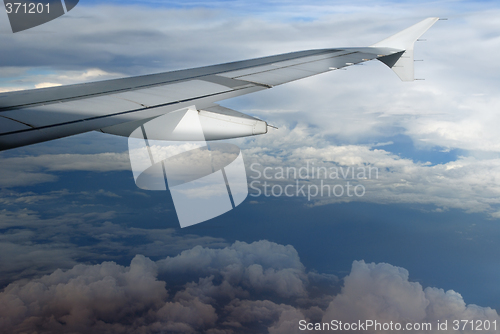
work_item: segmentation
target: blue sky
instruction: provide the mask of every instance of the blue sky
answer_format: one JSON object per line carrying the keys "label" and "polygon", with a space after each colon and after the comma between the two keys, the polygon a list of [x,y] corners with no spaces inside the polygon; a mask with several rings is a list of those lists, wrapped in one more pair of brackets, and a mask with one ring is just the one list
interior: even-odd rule
{"label": "blue sky", "polygon": [[[290,333],[299,317],[317,321],[333,316],[354,319],[375,316],[382,320],[399,320],[395,312],[415,321],[434,319],[441,307],[455,318],[473,315],[477,319],[498,319],[500,304],[498,245],[500,234],[500,150],[498,133],[498,64],[484,61],[484,56],[500,49],[499,10],[496,2],[440,1],[416,4],[412,2],[311,2],[284,1],[251,3],[239,1],[197,2],[82,2],[64,17],[24,33],[11,34],[5,20],[0,19],[0,40],[5,55],[0,62],[0,89],[27,89],[46,84],[66,84],[179,69],[312,48],[372,44],[426,17],[437,15],[450,18],[436,24],[416,47],[416,74],[427,80],[404,84],[382,64],[374,62],[280,86],[274,89],[222,102],[224,106],[259,117],[280,128],[263,136],[230,141],[242,148],[247,167],[253,162],[274,168],[281,166],[303,166],[308,162],[330,166],[377,165],[381,178],[365,183],[367,194],[360,199],[248,197],[243,204],[227,214],[190,228],[180,229],[169,192],[144,192],[135,186],[128,161],[127,139],[95,132],[1,152],[0,231],[2,301],[14,311],[0,307],[0,319],[12,330],[28,325],[30,315],[42,319],[38,325],[54,332],[81,331],[109,332],[113,323],[132,332],[145,322],[145,332],[166,331],[225,332]],[[23,311],[9,300],[27,304],[44,299],[48,309]],[[370,309],[359,306],[364,297],[388,301],[373,304]],[[130,306],[138,323],[131,324],[120,310]],[[71,291],[63,297],[49,292],[57,289],[54,281]],[[120,295],[134,296],[134,286],[144,288],[140,302]],[[112,292],[106,302],[99,301],[99,285]],[[60,305],[88,310],[84,315],[73,313]],[[83,301],[77,292],[81,290],[96,296]],[[31,292],[34,286],[45,286],[45,292]],[[43,321],[58,316],[59,324]],[[88,319],[95,320],[95,327],[88,327]],[[154,314],[154,323],[143,314]],[[364,290],[365,297],[354,292]]]}

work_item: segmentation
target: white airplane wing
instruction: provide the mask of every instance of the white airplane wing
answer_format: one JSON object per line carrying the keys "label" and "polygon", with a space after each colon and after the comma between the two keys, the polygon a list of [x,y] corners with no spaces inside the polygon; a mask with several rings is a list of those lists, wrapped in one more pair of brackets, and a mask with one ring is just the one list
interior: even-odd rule
{"label": "white airplane wing", "polygon": [[[321,73],[331,71],[374,59],[378,59],[393,69],[403,81],[413,81],[413,46],[415,41],[439,19],[429,18],[370,47],[322,49],[296,52],[199,68],[89,83],[21,91],[0,94],[0,151],[96,130],[117,135],[128,136],[141,125],[157,117],[186,108],[194,108],[199,111],[207,128],[206,140],[213,140],[267,133],[267,123],[244,114],[216,105],[218,101],[271,88],[275,86]],[[188,140],[188,135],[181,140]]]}

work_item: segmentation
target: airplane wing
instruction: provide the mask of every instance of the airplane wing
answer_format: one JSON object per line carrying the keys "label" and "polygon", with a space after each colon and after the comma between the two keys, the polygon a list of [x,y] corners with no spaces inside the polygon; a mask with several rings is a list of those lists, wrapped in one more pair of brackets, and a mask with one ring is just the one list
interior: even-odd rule
{"label": "airplane wing", "polygon": [[[218,106],[216,102],[266,89],[295,80],[361,63],[369,60],[378,59],[394,70],[403,81],[413,81],[413,46],[415,41],[436,22],[439,18],[428,18],[370,47],[322,49],[296,52],[205,67],[89,83],[21,91],[0,94],[0,151],[96,130],[116,135],[129,136],[135,129],[154,118],[186,108],[194,108],[199,111],[202,122],[207,129],[206,141],[267,133],[267,123],[239,112]],[[189,141],[188,130],[181,138]]]}

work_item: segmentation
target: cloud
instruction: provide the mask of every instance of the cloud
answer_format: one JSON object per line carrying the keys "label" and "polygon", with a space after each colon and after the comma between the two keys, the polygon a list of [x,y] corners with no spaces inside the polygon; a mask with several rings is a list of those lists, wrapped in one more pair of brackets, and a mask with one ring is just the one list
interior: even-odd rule
{"label": "cloud", "polygon": [[[80,71],[78,70],[61,70],[29,71],[22,67],[16,68],[18,67],[4,67],[6,74],[17,75],[14,85],[9,84],[9,78],[4,74],[5,79],[0,80],[0,93],[30,89],[35,89],[52,87],[95,81],[118,78],[125,75],[118,73],[107,72],[97,68],[84,69]],[[42,72],[41,74],[37,74],[37,72]],[[6,87],[1,87],[3,85]]]}
{"label": "cloud", "polygon": [[171,273],[196,274],[207,276],[222,273],[222,278],[230,284],[250,288],[258,293],[274,293],[282,298],[299,297],[306,295],[305,285],[308,277],[304,274],[304,268],[295,249],[290,245],[284,246],[264,241],[249,244],[242,242],[236,242],[232,246],[222,249],[213,249],[198,247],[184,251],[178,256],[159,261],[158,264],[161,271],[167,275]]}
{"label": "cloud", "polygon": [[[500,193],[500,159],[491,157],[487,159],[469,156],[460,156],[456,160],[436,165],[426,161],[420,162],[394,154],[377,145],[335,145],[325,138],[316,134],[311,130],[299,124],[294,128],[284,128],[268,134],[266,138],[249,139],[241,142],[245,156],[249,183],[252,185],[250,198],[259,194],[257,187],[261,191],[260,196],[287,196],[281,193],[287,185],[292,185],[294,189],[287,192],[294,197],[308,197],[307,188],[312,187],[310,205],[319,205],[355,201],[389,204],[395,203],[431,205],[443,211],[452,208],[461,209],[467,212],[483,212],[494,218],[500,210],[500,201],[496,199]],[[297,192],[296,181],[306,188],[304,194]],[[337,185],[342,186],[342,191],[335,191],[339,196],[333,194],[333,188]],[[363,186],[357,190],[362,196],[354,195],[354,187],[358,185]],[[347,181],[351,185],[350,197],[347,191]],[[273,195],[272,188],[275,184],[278,188]],[[264,191],[265,181],[268,185],[266,195]],[[324,189],[321,196],[322,186],[329,187]]]}
{"label": "cloud", "polygon": [[130,163],[127,153],[102,153],[100,154],[59,154],[6,158],[2,159],[2,172],[0,175],[0,187],[7,187],[31,186],[36,184],[56,181],[59,178],[49,172],[62,171],[66,172],[73,171],[89,171],[102,172],[130,170]]}
{"label": "cloud", "polygon": [[[0,306],[2,316],[1,320],[3,330],[18,330],[22,328],[34,329],[39,326],[50,332],[81,332],[94,327],[95,332],[102,332],[108,328],[115,333],[127,328],[124,320],[134,314],[138,315],[152,308],[162,305],[162,301],[168,294],[165,288],[165,283],[156,280],[156,266],[152,261],[142,256],[136,256],[127,268],[108,262],[93,266],[79,265],[65,272],[58,270],[51,274],[24,284],[12,284],[7,287],[2,294]],[[141,321],[137,315],[133,321]]]}
{"label": "cloud", "polygon": [[[13,194],[11,200],[4,198],[3,204],[9,208],[0,211],[0,228],[3,232],[0,236],[0,285],[4,286],[12,281],[23,278],[30,278],[51,272],[58,268],[67,269],[81,262],[97,263],[105,260],[128,261],[138,253],[153,257],[164,257],[168,255],[176,255],[180,252],[198,245],[204,245],[214,247],[222,247],[228,244],[221,238],[184,233],[172,228],[154,229],[131,227],[121,221],[121,215],[104,207],[91,207],[90,210],[80,203],[80,196],[87,198],[86,194],[73,194],[63,190],[46,196],[33,194]],[[47,216],[46,212],[23,208],[28,202],[30,207],[44,208],[54,202],[58,203],[58,209],[68,213],[53,213]]]}
{"label": "cloud", "polygon": [[27,76],[22,80],[23,87],[4,88],[5,91],[18,90],[30,89],[37,88],[35,89],[74,84],[85,82],[91,82],[122,77],[125,75],[118,73],[110,73],[97,68],[91,68],[89,69],[85,69],[81,71],[53,71],[44,74]]}
{"label": "cloud", "polygon": [[[493,156],[486,158],[471,156],[460,156],[454,160],[437,164],[426,161],[415,161],[391,152],[376,143],[363,145],[343,144],[336,144],[327,138],[318,134],[304,124],[300,123],[293,127],[287,127],[272,131],[264,137],[240,140],[239,145],[243,148],[247,169],[249,184],[261,190],[260,196],[277,196],[284,197],[284,188],[289,185],[293,186],[292,196],[308,199],[307,188],[312,187],[310,205],[319,205],[355,201],[389,204],[394,203],[432,205],[444,211],[451,208],[461,209],[467,212],[483,212],[495,218],[500,208],[497,198],[500,193],[500,160]],[[362,186],[365,192],[362,196],[353,196],[353,188],[358,185]],[[332,189],[336,184],[343,187],[343,195],[335,196]],[[307,190],[304,194],[296,192],[296,181]],[[260,193],[251,187],[252,198]],[[347,193],[347,181],[351,186],[351,197]],[[264,191],[264,181],[268,184],[267,195]],[[273,195],[272,188],[275,184],[278,188]],[[328,186],[324,191],[321,196],[322,185]]]}
{"label": "cloud", "polygon": [[[425,333],[436,333],[443,332],[437,329],[438,320],[442,323],[447,322],[450,330],[454,320],[481,321],[500,321],[500,317],[496,311],[488,307],[484,308],[476,305],[467,305],[460,294],[452,290],[446,291],[436,288],[428,287],[424,289],[420,283],[409,281],[409,274],[407,270],[384,263],[377,264],[373,263],[368,264],[363,261],[354,261],[350,274],[344,279],[344,286],[340,294],[335,297],[324,314],[323,322],[328,322],[335,319],[341,321],[352,323],[365,320],[377,320],[383,323],[395,322],[403,323],[432,323],[434,329]],[[462,333],[473,333],[472,329],[468,328]],[[496,329],[490,329],[492,333]],[[372,330],[368,332],[378,332]]]}
{"label": "cloud", "polygon": [[57,83],[47,82],[43,82],[39,84],[37,84],[36,83],[35,88],[43,88],[54,87],[61,86],[61,84]]}
{"label": "cloud", "polygon": [[[243,147],[249,181],[260,180],[260,187],[263,181],[284,186],[294,183],[298,177],[291,174],[284,179],[276,176],[281,168],[293,167],[297,170],[305,168],[311,173],[321,167],[327,169],[328,173],[326,178],[324,172],[318,177],[299,180],[301,185],[321,187],[321,182],[331,187],[340,184],[345,188],[348,181],[354,186],[360,184],[364,190],[364,196],[348,196],[346,188],[343,195],[338,197],[330,194],[313,196],[310,204],[317,205],[350,201],[359,201],[379,203],[413,203],[425,205],[433,205],[439,210],[445,211],[450,208],[462,209],[468,212],[483,212],[495,218],[500,210],[500,200],[496,199],[500,193],[500,187],[497,181],[500,177],[500,159],[492,157],[486,159],[470,156],[462,156],[453,161],[434,165],[425,161],[421,162],[401,157],[384,149],[379,145],[334,145],[326,138],[313,132],[310,128],[299,124],[293,128],[284,128],[271,132],[264,137],[239,141],[239,145]],[[58,172],[88,171],[101,173],[113,171],[130,171],[129,155],[125,153],[73,154],[47,154],[35,156],[4,158],[2,162],[2,173],[0,177],[0,184],[4,187],[18,187],[58,181]],[[33,201],[41,199],[38,195],[19,196],[16,201]],[[264,168],[268,168],[269,178],[257,178],[256,168],[262,173]],[[95,195],[120,196],[100,189]],[[338,177],[333,179],[330,177],[332,168],[336,170]]]}
{"label": "cloud", "polygon": [[296,309],[289,309],[283,311],[280,315],[278,320],[273,326],[269,327],[269,334],[288,334],[303,333],[304,331],[299,329],[297,325],[299,320],[306,319],[303,313]]}
{"label": "cloud", "polygon": [[25,89],[24,87],[14,86],[9,86],[11,87],[1,88],[0,89],[0,93],[4,93],[8,92],[24,90]]}
{"label": "cloud", "polygon": [[64,72],[64,74],[59,75],[55,77],[56,80],[65,84],[90,81],[95,81],[115,78],[123,75],[119,73],[110,73],[97,68],[86,69],[84,72],[75,72],[77,71],[69,72]]}
{"label": "cloud", "polygon": [[[106,333],[153,333],[157,332],[198,333],[301,333],[298,321],[303,320],[314,323],[329,322],[333,319],[352,322],[364,319],[399,322],[433,322],[459,319],[500,320],[495,310],[466,304],[458,293],[429,287],[424,289],[420,283],[410,282],[407,270],[384,263],[378,264],[355,261],[350,274],[344,278],[342,290],[336,295],[323,288],[321,293],[331,298],[326,305],[317,304],[310,292],[320,286],[307,279],[308,274],[293,248],[263,240],[249,244],[240,241],[222,249],[195,247],[178,255],[155,262],[142,255],[135,256],[127,267],[109,261],[94,265],[79,264],[68,270],[57,270],[50,274],[35,279],[13,282],[0,293],[0,322],[2,330],[12,332],[40,330],[60,333],[81,332]],[[283,277],[273,275],[255,284],[247,273],[256,265],[279,272],[293,268],[302,278],[302,293],[284,293],[278,284],[283,284]],[[309,299],[309,307],[300,306],[300,299]],[[336,280],[330,280],[329,286],[339,285]],[[166,283],[161,276],[171,277]],[[176,281],[172,276],[183,277]]]}
{"label": "cloud", "polygon": [[[37,279],[17,281],[8,285],[0,295],[0,321],[3,330],[12,331],[41,329],[58,333],[91,331],[98,333],[151,333],[161,331],[186,333],[201,332],[208,329],[239,332],[263,322],[271,324],[279,320],[282,312],[293,310],[292,306],[267,300],[248,300],[258,295],[279,298],[293,301],[297,297],[307,297],[305,290],[307,276],[294,248],[265,241],[260,241],[250,244],[239,242],[223,249],[203,248],[197,246],[174,257],[169,257],[156,263],[141,255],[135,256],[127,268],[110,261],[95,265],[77,265],[68,271],[57,270],[50,274]],[[164,276],[184,275],[182,282],[176,289],[158,278]],[[289,285],[281,286],[285,275],[299,276],[300,293]],[[268,273],[281,273],[282,275],[268,274],[263,281],[263,273],[251,273],[255,266],[265,267]],[[190,257],[198,266],[192,268],[184,266],[185,257]],[[249,294],[254,290],[261,292],[256,295]],[[295,273],[288,273],[287,269],[294,269]],[[287,286],[292,292],[284,291]]]}

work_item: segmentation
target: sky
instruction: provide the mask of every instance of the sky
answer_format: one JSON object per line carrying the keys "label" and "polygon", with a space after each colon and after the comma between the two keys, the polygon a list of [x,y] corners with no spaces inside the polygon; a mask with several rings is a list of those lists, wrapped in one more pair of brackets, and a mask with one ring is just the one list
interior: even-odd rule
{"label": "sky", "polygon": [[[317,322],[370,320],[417,323],[461,320],[500,321],[500,258],[500,172],[498,64],[491,59],[500,49],[499,5],[493,1],[428,1],[424,2],[312,1],[211,1],[81,1],[70,13],[41,26],[13,35],[5,13],[0,10],[0,92],[92,81],[195,67],[314,48],[369,46],[425,18],[436,16],[449,19],[437,22],[415,47],[415,70],[418,81],[403,82],[382,63],[374,61],[286,84],[272,89],[224,101],[221,105],[261,118],[278,127],[265,135],[227,141],[242,148],[249,182],[256,181],[244,203],[228,213],[198,225],[180,229],[170,192],[143,191],[135,186],[128,155],[127,139],[95,132],[0,152],[0,332],[110,333],[301,333],[299,321]],[[289,185],[346,187],[347,183],[364,186],[363,196],[265,196],[263,181],[276,189]],[[280,168],[299,168],[307,166],[337,168],[339,178],[280,177]],[[371,167],[378,171],[369,177],[341,173]]]}

